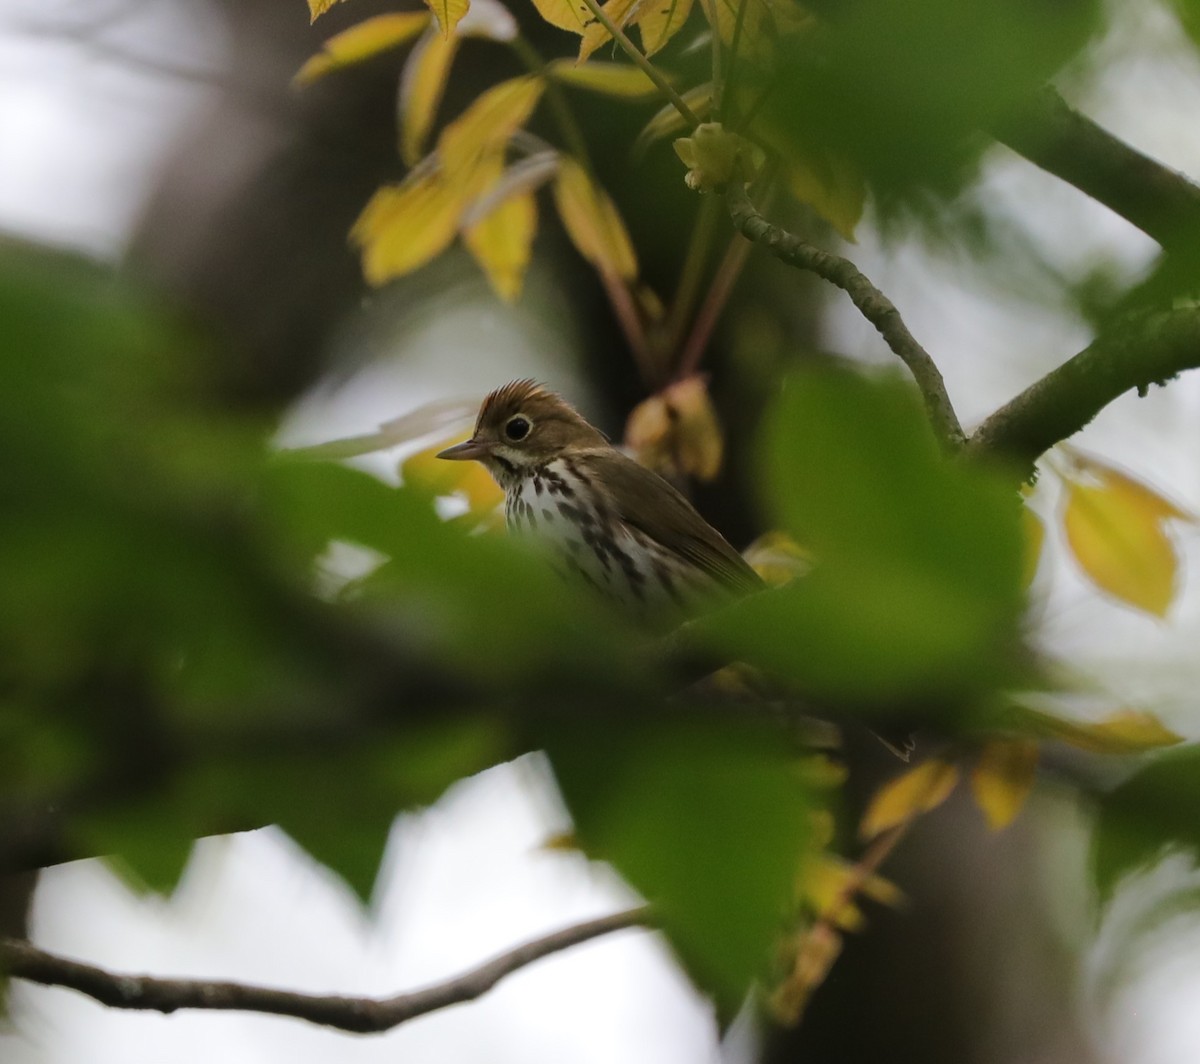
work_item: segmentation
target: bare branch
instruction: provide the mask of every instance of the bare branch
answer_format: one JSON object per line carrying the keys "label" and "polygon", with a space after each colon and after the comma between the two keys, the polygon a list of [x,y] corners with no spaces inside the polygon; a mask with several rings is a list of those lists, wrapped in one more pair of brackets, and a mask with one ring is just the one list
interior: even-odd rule
{"label": "bare branch", "polygon": [[1136,150],[1073,109],[1052,88],[1045,88],[996,133],[999,139],[1037,166],[1067,182],[1138,227],[1166,249],[1193,249],[1200,230],[1200,187],[1181,174]]}
{"label": "bare branch", "polygon": [[1037,457],[1088,424],[1105,406],[1133,387],[1144,393],[1151,384],[1162,384],[1186,369],[1200,367],[1200,308],[1192,307],[1137,317],[1123,327],[1101,337],[988,417],[967,443],[967,453],[1015,459],[1026,473]]}
{"label": "bare branch", "polygon": [[641,907],[573,925],[517,947],[461,975],[423,989],[383,999],[308,994],[229,982],[159,978],[115,973],[47,953],[22,940],[0,940],[0,968],[13,977],[44,985],[74,989],[110,1007],[171,1013],[180,1009],[257,1012],[292,1017],[354,1033],[383,1033],[416,1017],[481,997],[506,976],[542,958],[615,931],[649,923],[649,908]]}
{"label": "bare branch", "polygon": [[876,328],[890,348],[909,368],[923,396],[934,430],[946,446],[953,450],[963,445],[964,434],[948,395],[940,372],[930,356],[908,330],[895,306],[849,260],[820,249],[796,235],[770,223],[757,211],[739,182],[733,181],[726,191],[727,206],[735,226],[750,241],[763,245],[782,261],[797,268],[812,272],[846,292],[863,316]]}

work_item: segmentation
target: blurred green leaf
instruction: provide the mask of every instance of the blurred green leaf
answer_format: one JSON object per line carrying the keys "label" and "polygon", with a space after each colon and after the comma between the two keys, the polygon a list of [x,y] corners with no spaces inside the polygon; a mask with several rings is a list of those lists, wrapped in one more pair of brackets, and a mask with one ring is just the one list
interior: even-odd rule
{"label": "blurred green leaf", "polygon": [[1021,601],[1021,537],[1018,498],[1007,483],[984,470],[949,461],[939,453],[914,389],[894,378],[869,379],[845,373],[812,373],[792,377],[768,422],[763,449],[763,494],[772,518],[815,555],[814,571],[788,586],[749,597],[696,623],[725,653],[784,677],[821,698],[888,701],[928,696],[939,703],[997,682],[1003,675],[1006,648],[1013,644]]}
{"label": "blurred green leaf", "polygon": [[364,902],[369,899],[391,823],[401,811],[434,802],[451,783],[497,763],[515,752],[503,727],[493,719],[480,717],[443,721],[406,729],[402,735],[363,736],[361,740],[299,745],[297,749],[254,750],[251,744],[176,772],[163,786],[135,802],[124,802],[77,817],[71,829],[71,842],[79,853],[113,855],[129,881],[169,895],[183,870],[194,838],[277,824],[315,858],[341,876]]}
{"label": "blurred green leaf", "polygon": [[695,718],[684,721],[634,723],[626,716],[616,725],[585,721],[554,729],[546,745],[581,846],[591,857],[607,860],[654,905],[663,929],[699,987],[712,995],[727,1020],[738,1009],[754,980],[768,969],[772,945],[792,908],[809,838],[810,800],[794,760],[781,750],[779,736],[748,725]]}
{"label": "blurred green leaf", "polygon": [[1172,851],[1183,851],[1200,864],[1200,746],[1191,745],[1166,752],[1156,757],[1101,800],[1092,845],[1092,871],[1101,902],[1106,904],[1121,878],[1146,867]]}
{"label": "blurred green leaf", "polygon": [[587,592],[562,581],[537,545],[501,536],[471,535],[437,517],[425,492],[388,487],[368,475],[336,465],[307,462],[281,463],[270,476],[272,504],[284,525],[307,539],[305,553],[317,552],[327,541],[342,540],[365,545],[387,556],[387,562],[357,585],[350,601],[394,632],[401,632],[421,653],[497,686],[534,674],[579,675],[581,670],[610,678],[622,668],[635,677],[646,648],[626,621]]}
{"label": "blurred green leaf", "polygon": [[1191,38],[1196,47],[1200,49],[1200,0],[1174,0],[1174,7],[1184,28]]}
{"label": "blurred green leaf", "polygon": [[[429,500],[336,465],[269,459],[267,428],[214,408],[203,387],[203,351],[184,331],[103,270],[69,257],[0,246],[0,341],[6,349],[7,388],[0,395],[0,446],[17,459],[0,466],[0,569],[0,672],[6,684],[0,710],[0,812],[22,822],[26,812],[54,826],[70,854],[118,853],[137,878],[159,890],[172,886],[194,837],[279,822],[361,891],[368,890],[394,812],[435,795],[451,781],[508,755],[493,727],[447,722],[427,736],[409,729],[411,706],[383,707],[387,651],[469,664],[472,675],[503,683],[564,654],[604,660],[573,603],[561,599],[542,563],[507,545],[475,543],[437,519]],[[340,601],[320,596],[319,561],[333,541],[364,544],[391,560],[387,592]],[[0,819],[0,860],[26,860],[23,836]]]}
{"label": "blurred green leaf", "polygon": [[73,830],[73,835],[82,845],[82,853],[106,855],[111,865],[128,885],[139,891],[150,891],[169,897],[175,889],[188,863],[194,840],[191,833],[183,830],[170,810],[150,801],[134,805],[110,807],[95,815],[83,817]]}
{"label": "blurred green leaf", "polygon": [[851,159],[877,190],[903,192],[919,188],[955,189],[989,141],[982,132],[1081,50],[1096,27],[1100,6],[1093,0],[906,0],[860,0],[849,4],[818,3],[815,8],[824,15],[820,29],[784,46],[780,86],[766,106],[767,123],[781,130],[801,160],[816,150],[830,150]]}

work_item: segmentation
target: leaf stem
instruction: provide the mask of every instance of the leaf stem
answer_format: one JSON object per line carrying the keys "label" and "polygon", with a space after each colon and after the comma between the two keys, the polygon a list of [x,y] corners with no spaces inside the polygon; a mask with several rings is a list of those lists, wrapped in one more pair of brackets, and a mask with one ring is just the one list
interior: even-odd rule
{"label": "leaf stem", "polygon": [[685,254],[677,287],[666,322],[664,349],[668,361],[674,361],[687,324],[693,315],[710,255],[710,251],[720,210],[719,198],[713,196],[702,196],[698,213]]}
{"label": "leaf stem", "polygon": [[735,232],[711,282],[706,296],[701,304],[679,358],[676,371],[677,378],[683,378],[696,372],[710,342],[716,326],[748,258],[752,243],[739,232]]}
{"label": "leaf stem", "polygon": [[583,2],[598,22],[604,27],[633,62],[640,68],[677,110],[692,129],[700,123],[697,117],[680,95],[670,84],[661,73],[641,52],[621,28],[616,25],[595,0],[583,0]]}
{"label": "leaf stem", "polygon": [[537,49],[524,37],[518,36],[508,43],[513,51],[530,72],[543,77],[546,85],[546,96],[566,147],[590,175],[594,176],[590,156],[585,139],[561,87],[554,79],[545,76],[546,61]]}
{"label": "leaf stem", "polygon": [[729,52],[726,75],[725,84],[722,90],[722,102],[723,106],[722,115],[728,126],[732,127],[733,123],[724,104],[733,102],[733,93],[739,48],[743,33],[745,16],[749,0],[739,0],[734,29]]}
{"label": "leaf stem", "polygon": [[721,122],[723,116],[724,88],[725,80],[723,74],[720,33],[718,31],[718,19],[716,5],[722,0],[700,0],[712,31],[711,36],[713,103],[712,109],[713,121]]}
{"label": "leaf stem", "polygon": [[655,385],[656,372],[645,329],[638,308],[628,285],[623,279],[600,267],[598,273],[609,301],[644,383],[651,388]]}

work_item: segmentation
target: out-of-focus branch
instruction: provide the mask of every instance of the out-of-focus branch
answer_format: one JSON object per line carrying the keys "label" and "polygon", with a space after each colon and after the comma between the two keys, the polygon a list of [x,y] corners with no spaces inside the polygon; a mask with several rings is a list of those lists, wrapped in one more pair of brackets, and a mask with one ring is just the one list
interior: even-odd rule
{"label": "out-of-focus branch", "polygon": [[1143,393],[1153,384],[1162,384],[1186,369],[1200,367],[1200,308],[1192,307],[1141,316],[1100,338],[986,418],[967,443],[967,453],[1014,460],[1028,473],[1037,457],[1088,424],[1104,407],[1131,388]]}
{"label": "out-of-focus branch", "polygon": [[998,139],[1042,169],[1067,182],[1128,220],[1168,250],[1194,245],[1200,234],[1200,187],[1180,173],[1139,152],[1069,106],[1053,88],[1046,88],[994,133]]}
{"label": "out-of-focus branch", "polygon": [[964,435],[936,364],[907,328],[895,306],[851,261],[823,250],[766,220],[756,209],[738,181],[732,181],[726,192],[727,206],[735,226],[748,240],[762,245],[783,262],[814,273],[846,292],[862,315],[876,328],[890,348],[909,368],[923,396],[933,428],[944,444],[953,451],[963,444]]}
{"label": "out-of-focus branch", "polygon": [[459,976],[430,987],[384,999],[307,994],[229,982],[161,978],[116,973],[47,953],[26,942],[11,939],[0,942],[0,967],[13,977],[45,985],[74,989],[110,1007],[171,1013],[180,1009],[257,1012],[288,1016],[354,1033],[378,1033],[437,1010],[479,998],[507,976],[540,959],[598,937],[649,922],[649,909],[641,907],[580,923],[527,942]]}

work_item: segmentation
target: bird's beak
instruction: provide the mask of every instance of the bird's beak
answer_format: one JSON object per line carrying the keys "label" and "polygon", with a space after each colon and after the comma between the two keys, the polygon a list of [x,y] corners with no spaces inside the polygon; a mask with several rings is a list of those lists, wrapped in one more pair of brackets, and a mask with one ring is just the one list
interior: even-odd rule
{"label": "bird's beak", "polygon": [[443,450],[435,456],[440,459],[453,460],[479,460],[489,453],[488,446],[474,439],[469,439],[463,442]]}

